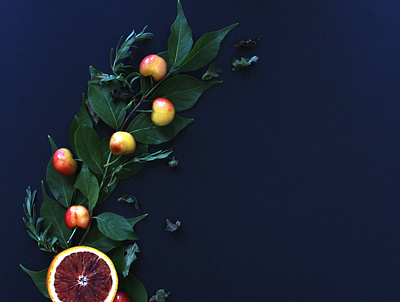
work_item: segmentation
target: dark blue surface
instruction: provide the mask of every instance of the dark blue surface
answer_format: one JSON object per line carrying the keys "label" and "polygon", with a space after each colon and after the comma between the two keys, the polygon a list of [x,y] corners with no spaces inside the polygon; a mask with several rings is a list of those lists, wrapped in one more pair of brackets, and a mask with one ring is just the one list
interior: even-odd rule
{"label": "dark blue surface", "polygon": [[[400,255],[399,117],[400,110],[400,2],[386,0],[372,1],[339,0],[335,1],[249,1],[182,1],[183,6],[196,40],[202,34],[237,22],[241,23],[224,41],[216,65],[223,69],[221,76],[224,83],[207,91],[196,106],[185,114],[196,119],[172,144],[181,164],[178,170],[172,171],[160,164],[152,164],[132,179],[124,182],[105,208],[131,216],[139,214],[126,204],[117,202],[118,194],[131,193],[138,197],[144,213],[150,217],[136,226],[141,252],[132,269],[148,289],[149,295],[161,287],[173,293],[168,301],[399,301]],[[154,40],[139,45],[138,57],[165,50],[170,26],[176,15],[176,1],[116,1],[54,3],[43,1],[13,1],[0,10],[2,110],[1,124],[3,145],[0,151],[3,166],[1,180],[2,212],[1,293],[4,301],[46,301],[20,267],[20,263],[35,271],[48,267],[51,257],[39,251],[27,235],[21,219],[26,186],[39,190],[50,155],[47,135],[51,135],[58,145],[68,145],[69,126],[80,105],[81,94],[87,90],[89,64],[107,73],[109,49],[115,46],[121,35],[128,35],[133,28],[139,31],[146,25],[155,35]],[[229,57],[258,55],[260,61],[247,70],[231,73]],[[252,50],[238,50],[231,46],[239,39],[260,38],[260,44]],[[165,218],[182,221],[182,228],[174,235],[165,231]]]}

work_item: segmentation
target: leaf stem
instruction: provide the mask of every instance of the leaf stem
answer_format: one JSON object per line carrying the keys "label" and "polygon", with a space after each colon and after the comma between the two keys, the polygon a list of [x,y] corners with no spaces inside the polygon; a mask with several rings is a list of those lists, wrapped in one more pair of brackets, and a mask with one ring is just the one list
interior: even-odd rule
{"label": "leaf stem", "polygon": [[170,74],[174,71],[176,71],[172,68],[171,68],[164,78],[158,82],[157,83],[157,84],[152,87],[147,93],[142,96],[140,100],[136,105],[131,111],[124,121],[124,122],[120,128],[120,130],[123,130],[127,122],[135,111],[136,111],[143,101],[149,97],[154,91],[155,89],[159,87]]}

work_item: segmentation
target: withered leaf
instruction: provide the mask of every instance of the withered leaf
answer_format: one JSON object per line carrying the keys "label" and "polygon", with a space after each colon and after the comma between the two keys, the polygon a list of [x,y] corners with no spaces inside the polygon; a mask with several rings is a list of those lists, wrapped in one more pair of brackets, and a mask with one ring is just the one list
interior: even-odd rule
{"label": "withered leaf", "polygon": [[166,231],[173,232],[177,231],[181,224],[181,222],[179,220],[174,223],[173,223],[168,219],[166,219],[166,225],[167,223]]}
{"label": "withered leaf", "polygon": [[242,57],[241,60],[231,58],[231,63],[233,67],[232,70],[235,71],[245,68],[258,61],[258,57],[256,56],[254,56],[250,58],[246,58]]}
{"label": "withered leaf", "polygon": [[128,274],[129,274],[129,272],[131,265],[137,258],[136,253],[140,252],[140,250],[136,242],[132,245],[128,245],[130,246],[125,247],[125,268],[123,272],[124,279]]}
{"label": "withered leaf", "polygon": [[166,301],[166,297],[167,299],[171,293],[170,292],[166,293],[163,289],[161,289],[157,291],[155,295],[154,295],[150,298],[149,302],[164,302]]}
{"label": "withered leaf", "polygon": [[251,48],[257,45],[259,41],[259,39],[253,40],[250,39],[246,41],[239,39],[238,42],[233,45],[235,48],[242,47],[247,47]]}
{"label": "withered leaf", "polygon": [[206,73],[203,74],[202,79],[203,80],[209,80],[211,79],[220,76],[217,74],[222,72],[223,71],[219,68],[214,66],[214,64],[212,63],[207,70]]}
{"label": "withered leaf", "polygon": [[133,204],[137,210],[140,210],[140,207],[136,197],[133,195],[128,194],[124,194],[119,197],[121,198],[118,198],[118,201],[124,201],[128,203]]}

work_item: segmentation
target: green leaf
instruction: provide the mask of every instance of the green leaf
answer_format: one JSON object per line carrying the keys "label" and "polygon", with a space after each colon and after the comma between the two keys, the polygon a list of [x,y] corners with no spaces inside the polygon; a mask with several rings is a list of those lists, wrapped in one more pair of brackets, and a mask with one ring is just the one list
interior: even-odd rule
{"label": "green leaf", "polygon": [[241,57],[241,59],[240,60],[232,58],[231,57],[232,70],[235,71],[248,67],[259,60],[257,56],[252,56],[254,57],[248,58]]}
{"label": "green leaf", "polygon": [[223,71],[219,68],[217,66],[216,68],[212,62],[209,67],[206,72],[206,73],[203,74],[202,79],[203,80],[209,80],[216,77],[219,77],[219,73],[220,73]]}
{"label": "green leaf", "polygon": [[81,125],[85,125],[91,127],[93,127],[93,123],[87,111],[86,106],[86,98],[84,94],[82,96],[82,101],[80,109],[77,115],[76,114],[70,126],[69,141],[69,142],[75,153],[76,151],[75,142],[74,137],[75,139],[75,132],[78,128]]}
{"label": "green leaf", "polygon": [[[148,214],[146,214],[133,218],[128,218],[127,220],[130,224],[133,229],[135,225],[142,220],[148,216]],[[137,240],[140,238],[138,236],[137,239],[134,240]]]}
{"label": "green leaf", "polygon": [[134,137],[136,141],[146,144],[160,144],[171,140],[183,129],[193,121],[193,119],[185,118],[175,115],[174,119],[171,123],[166,126],[156,126],[151,120],[150,113],[141,113],[134,118],[128,126],[126,131],[130,132]]}
{"label": "green leaf", "polygon": [[120,278],[122,277],[122,274],[125,268],[124,246],[123,242],[119,242],[119,245],[115,248],[109,251],[107,254],[110,258],[111,259]]}
{"label": "green leaf", "polygon": [[45,269],[41,271],[32,271],[26,268],[22,265],[20,263],[20,266],[32,279],[35,284],[39,290],[46,298],[50,299],[47,289],[46,282],[46,280],[48,269]]}
{"label": "green leaf", "polygon": [[76,151],[78,155],[83,161],[93,172],[97,174],[102,175],[103,171],[103,166],[102,162],[103,156],[100,147],[100,140],[99,136],[96,131],[92,128],[81,124],[75,132],[75,141]]}
{"label": "green leaf", "polygon": [[232,29],[239,24],[236,23],[217,31],[204,34],[195,44],[192,50],[188,54],[182,62],[176,68],[183,72],[188,72],[197,70],[209,64],[217,55],[219,51],[221,42],[225,37]]}
{"label": "green leaf", "polygon": [[136,236],[131,226],[127,220],[122,216],[114,213],[108,212],[104,212],[94,217],[97,221],[99,229],[103,234],[109,238],[117,241],[130,240],[135,240]]}
{"label": "green leaf", "polygon": [[51,237],[55,237],[59,239],[59,245],[64,249],[69,248],[71,244],[67,243],[72,231],[65,226],[64,219],[66,209],[61,206],[60,204],[49,197],[46,192],[42,181],[42,190],[43,200],[42,205],[40,211],[40,216],[44,218],[43,223],[44,229],[50,226],[49,231]]}
{"label": "green leaf", "polygon": [[[59,203],[65,207],[69,207],[71,204],[74,188],[73,188],[76,178],[76,174],[68,175],[70,176],[63,175],[56,171],[54,167],[51,159],[50,159],[47,166],[46,173],[46,181],[51,192],[54,197]],[[52,154],[56,151],[57,147],[51,137],[49,136],[50,145],[51,145],[53,153]]]}
{"label": "green leaf", "polygon": [[119,280],[119,290],[120,290],[128,294],[129,297],[131,302],[147,302],[148,300],[148,296],[146,290],[144,286],[139,280],[137,277],[130,273],[129,273],[127,277]]}
{"label": "green leaf", "polygon": [[88,167],[84,164],[82,167],[81,171],[79,174],[75,183],[75,188],[80,190],[81,193],[88,199],[89,211],[91,212],[96,205],[99,197],[99,184],[95,175],[90,171]]}
{"label": "green leaf", "polygon": [[113,102],[110,92],[115,89],[119,90],[121,87],[120,83],[116,80],[113,80],[105,82],[98,82],[94,81],[89,83],[88,96],[89,102],[93,110],[99,117],[102,120],[108,125],[116,130],[121,126],[125,118],[126,112],[123,108],[127,105],[122,102]]}
{"label": "green leaf", "polygon": [[175,22],[171,26],[171,34],[168,41],[168,50],[169,58],[173,66],[179,65],[189,52],[193,45],[192,31],[188,23],[183,11],[182,6],[180,1],[177,1],[177,7],[178,13]]}
{"label": "green leaf", "polygon": [[107,253],[121,244],[121,241],[116,241],[104,236],[104,235],[99,229],[97,225],[95,225],[90,228],[90,230],[83,243],[84,245],[92,247],[97,249],[103,252],[103,253]]}
{"label": "green leaf", "polygon": [[159,97],[164,97],[171,101],[175,108],[176,112],[183,111],[189,109],[195,105],[202,94],[206,90],[212,86],[222,82],[218,81],[201,81],[190,75],[178,75],[168,79],[160,85],[152,95],[151,99],[155,99]]}

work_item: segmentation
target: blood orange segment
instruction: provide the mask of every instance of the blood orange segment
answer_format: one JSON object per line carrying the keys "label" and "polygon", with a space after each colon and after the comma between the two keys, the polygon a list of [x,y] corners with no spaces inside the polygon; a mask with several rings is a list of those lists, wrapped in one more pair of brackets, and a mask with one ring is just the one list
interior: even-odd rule
{"label": "blood orange segment", "polygon": [[84,246],[77,246],[63,251],[54,258],[49,268],[46,283],[50,298],[54,302],[60,302],[64,301],[73,302],[112,302],[116,294],[118,285],[118,277],[114,265],[107,255],[96,249]]}

